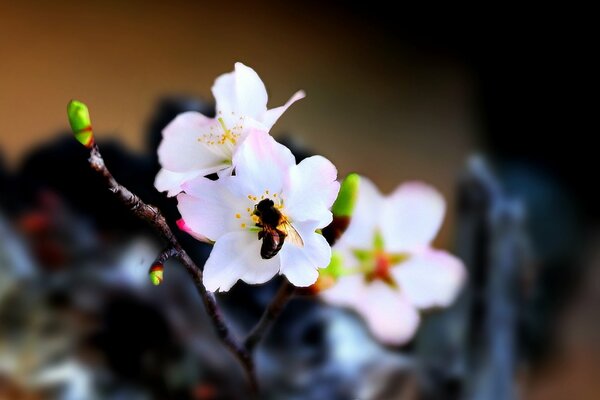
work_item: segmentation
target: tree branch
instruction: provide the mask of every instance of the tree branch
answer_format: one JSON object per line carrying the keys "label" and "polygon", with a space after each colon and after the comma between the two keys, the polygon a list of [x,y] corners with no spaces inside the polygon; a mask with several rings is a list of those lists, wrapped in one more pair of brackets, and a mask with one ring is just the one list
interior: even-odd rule
{"label": "tree branch", "polygon": [[168,243],[169,247],[158,256],[160,257],[173,257],[178,259],[184,266],[191,277],[197,290],[201,297],[208,315],[220,340],[236,357],[246,372],[252,391],[256,395],[258,391],[258,383],[256,377],[252,355],[247,346],[240,343],[236,337],[232,334],[223,317],[214,295],[206,290],[202,282],[202,271],[191,259],[181,246],[158,208],[143,202],[139,197],[117,182],[106,166],[98,147],[95,143],[91,148],[89,162],[90,166],[104,178],[109,190],[127,206],[137,217],[148,222]]}
{"label": "tree branch", "polygon": [[262,339],[283,310],[288,301],[290,300],[294,293],[296,288],[286,280],[280,287],[276,295],[266,309],[258,322],[247,336],[244,342],[245,347],[249,352],[253,351],[256,346]]}
{"label": "tree branch", "polygon": [[161,251],[161,252],[156,258],[153,264],[163,264],[170,258],[177,257],[178,251],[176,248],[170,246]]}

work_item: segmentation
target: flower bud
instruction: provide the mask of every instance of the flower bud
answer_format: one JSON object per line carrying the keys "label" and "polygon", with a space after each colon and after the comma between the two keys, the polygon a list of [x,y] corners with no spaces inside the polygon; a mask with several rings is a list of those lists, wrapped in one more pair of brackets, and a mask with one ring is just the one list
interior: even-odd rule
{"label": "flower bud", "polygon": [[332,212],[335,217],[351,217],[355,207],[359,188],[360,176],[355,173],[351,173],[342,181],[338,195],[338,196],[332,207]]}
{"label": "flower bud", "polygon": [[350,220],[355,207],[358,195],[360,178],[358,174],[352,173],[347,176],[342,182],[340,188],[337,198],[332,207],[333,219],[330,225],[329,225],[322,230],[323,235],[330,245],[333,245],[339,239],[349,226]]}
{"label": "flower bud", "polygon": [[164,268],[163,264],[159,263],[155,263],[150,267],[149,272],[150,279],[153,285],[157,286],[161,284],[163,282],[164,272]]}
{"label": "flower bud", "polygon": [[87,148],[91,148],[94,144],[94,140],[91,122],[88,107],[83,103],[76,100],[71,100],[67,107],[67,114],[71,128],[76,139]]}

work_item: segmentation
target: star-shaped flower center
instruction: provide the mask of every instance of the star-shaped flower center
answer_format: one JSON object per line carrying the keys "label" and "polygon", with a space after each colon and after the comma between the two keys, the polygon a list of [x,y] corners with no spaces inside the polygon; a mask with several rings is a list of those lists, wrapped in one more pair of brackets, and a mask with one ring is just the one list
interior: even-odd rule
{"label": "star-shaped flower center", "polygon": [[406,253],[390,253],[385,251],[383,239],[378,231],[374,236],[373,248],[368,250],[360,249],[353,249],[352,252],[359,262],[359,271],[364,274],[365,281],[369,283],[380,280],[395,289],[400,288],[391,273],[391,268],[404,261],[410,256]]}

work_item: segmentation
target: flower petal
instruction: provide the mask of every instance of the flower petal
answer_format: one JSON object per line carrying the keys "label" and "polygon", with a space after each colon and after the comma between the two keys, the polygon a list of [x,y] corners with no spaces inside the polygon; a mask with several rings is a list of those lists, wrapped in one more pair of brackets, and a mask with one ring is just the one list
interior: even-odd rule
{"label": "flower petal", "polygon": [[204,170],[195,170],[188,172],[174,172],[163,168],[160,170],[155,179],[155,186],[158,191],[161,192],[167,191],[167,196],[172,197],[178,194],[182,191],[182,184],[199,176],[203,176],[209,174]]}
{"label": "flower petal", "polygon": [[374,237],[380,219],[379,216],[384,203],[384,198],[375,185],[367,178],[361,176],[360,179],[358,199],[348,228],[337,243],[335,247],[341,249],[347,248],[372,249]]}
{"label": "flower petal", "polygon": [[330,209],[338,194],[340,185],[336,180],[337,176],[337,170],[333,164],[325,158],[320,156],[315,156],[304,159],[297,165],[292,167],[289,172],[289,177],[286,183],[284,191],[286,213],[295,221],[315,220],[320,221],[318,228],[322,228],[330,222],[332,217]]}
{"label": "flower petal", "polygon": [[466,278],[466,270],[461,260],[444,251],[429,250],[421,254],[416,254],[391,270],[401,289],[411,303],[419,308],[442,307],[448,306],[454,301],[463,285]]}
{"label": "flower petal", "polygon": [[350,307],[356,308],[358,303],[358,299],[363,297],[366,286],[363,275],[358,274],[354,274],[352,275],[344,276],[340,277],[336,283],[332,287],[321,292],[320,295],[326,302],[337,306]]}
{"label": "flower petal", "polygon": [[215,181],[201,177],[188,182],[184,186],[185,193],[178,195],[178,208],[186,225],[193,232],[214,241],[227,232],[240,230],[240,219],[235,215],[245,209],[247,205],[240,199],[235,197],[229,189],[230,181],[236,177],[225,177]]}
{"label": "flower petal", "polygon": [[418,313],[400,291],[391,288],[380,280],[367,284],[361,274],[356,274],[342,277],[333,287],[322,292],[321,296],[326,302],[336,305],[353,309],[365,320],[370,330],[377,339],[387,344],[397,345],[405,343],[412,338],[419,324],[420,318]]}
{"label": "flower petal", "polygon": [[323,236],[315,232],[317,221],[308,221],[303,223],[294,223],[294,226],[302,238],[304,243],[302,248],[289,241],[285,241],[283,246],[279,253],[281,261],[281,271],[293,285],[300,287],[305,287],[311,285],[317,280],[318,274],[318,268],[325,268],[329,263],[331,259],[331,248]]}
{"label": "flower petal", "polygon": [[304,91],[298,91],[282,106],[277,107],[269,110],[265,112],[261,119],[261,121],[267,131],[269,131],[276,122],[281,116],[291,105],[297,101],[302,99],[306,96]]}
{"label": "flower petal", "polygon": [[204,143],[198,140],[203,135],[211,132],[211,126],[216,132],[221,128],[216,121],[196,112],[186,112],[177,116],[163,131],[163,139],[158,149],[159,161],[162,167],[170,171],[177,172],[190,172],[196,170],[208,170],[210,174],[221,169],[227,167],[226,158],[221,154],[212,150]]}
{"label": "flower petal", "polygon": [[402,293],[389,287],[388,285],[380,281],[375,281],[367,287],[364,296],[359,301],[357,310],[365,319],[370,329],[376,338],[384,343],[392,345],[400,345],[406,343],[413,337],[420,322],[420,317],[417,311],[403,295]]}
{"label": "flower petal", "polygon": [[241,184],[241,190],[250,192],[248,194],[259,196],[267,189],[272,193],[277,193],[281,191],[289,169],[295,165],[295,158],[288,148],[278,143],[266,132],[257,130],[253,130],[240,146],[234,155],[233,160],[236,176],[238,176]]}
{"label": "flower petal", "polygon": [[381,217],[381,227],[386,249],[393,252],[421,250],[427,247],[435,237],[442,223],[445,210],[445,202],[443,196],[433,187],[421,182],[410,182],[401,185],[386,199]]}
{"label": "flower petal", "polygon": [[[256,262],[247,265],[245,273],[241,278],[243,281],[249,284],[261,284],[267,282],[279,272],[280,266],[280,258],[276,256],[270,259],[264,259],[260,257],[260,249],[262,242],[258,240],[255,232],[250,237],[250,241],[247,246],[252,246],[252,250],[249,250],[249,254],[256,254]],[[251,260],[255,260],[254,256],[252,256]]]}
{"label": "flower petal", "polygon": [[260,257],[260,242],[255,233],[247,231],[239,231],[226,233],[216,242],[210,255],[205,265],[203,282],[207,290],[212,292],[219,291],[228,291],[240,278],[249,283],[263,283],[273,277],[279,269],[279,261],[278,256],[266,261]]}
{"label": "flower petal", "polygon": [[267,105],[268,97],[266,89],[262,81],[258,75],[253,69],[239,62],[235,64],[235,70],[230,73],[224,74],[217,78],[212,88],[212,92],[216,102],[217,116],[222,118],[229,124],[233,123],[241,116],[253,118],[258,120],[267,110]]}
{"label": "flower petal", "polygon": [[196,240],[207,243],[213,243],[208,238],[195,232],[186,224],[184,219],[180,219],[175,222],[181,231],[185,232],[196,239]]}

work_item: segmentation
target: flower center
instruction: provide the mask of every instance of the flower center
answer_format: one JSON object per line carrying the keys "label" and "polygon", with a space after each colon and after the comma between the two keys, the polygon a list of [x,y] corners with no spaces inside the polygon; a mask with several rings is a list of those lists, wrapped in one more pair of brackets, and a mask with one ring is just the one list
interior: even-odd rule
{"label": "flower center", "polygon": [[283,202],[278,193],[271,193],[271,191],[267,189],[261,195],[248,194],[247,199],[251,202],[245,210],[245,212],[239,212],[234,214],[234,217],[239,221],[241,229],[248,229],[252,231],[261,231],[260,225],[264,225],[261,221],[265,218],[261,215],[264,213],[268,214],[266,218],[270,221],[276,218],[270,214],[275,214],[276,210],[282,216]]}
{"label": "flower center", "polygon": [[268,198],[263,199],[255,205],[253,215],[257,218],[256,222],[257,226],[267,226],[276,229],[282,219],[282,215],[280,210],[276,207],[274,201]]}
{"label": "flower center", "polygon": [[218,117],[219,126],[211,125],[208,133],[204,133],[198,138],[198,142],[213,146],[214,145],[235,145],[242,134],[243,126],[243,117],[240,117],[236,125],[229,129],[226,124],[223,118]]}
{"label": "flower center", "polygon": [[303,241],[299,234],[282,213],[279,206],[275,204],[275,202],[269,198],[264,198],[254,206],[253,217],[256,217],[255,222],[255,226],[260,229],[257,236],[262,242],[260,252],[262,259],[268,259],[273,258],[281,250],[286,239],[295,245],[301,247],[303,246]]}
{"label": "flower center", "polygon": [[390,274],[390,267],[392,266],[390,258],[386,253],[380,253],[375,256],[375,267],[372,273],[376,278],[383,279],[387,279]]}
{"label": "flower center", "polygon": [[391,272],[392,268],[404,261],[408,258],[408,254],[404,253],[389,253],[384,250],[383,240],[380,233],[376,233],[373,244],[373,248],[369,250],[355,249],[352,252],[359,262],[359,270],[364,276],[366,282],[371,283],[378,280],[383,282],[394,289],[398,289],[398,285]]}
{"label": "flower center", "polygon": [[391,256],[383,252],[376,252],[373,257],[373,265],[370,271],[365,273],[365,280],[368,282],[372,282],[376,280],[380,280],[392,287],[397,288],[397,284],[391,274],[391,268],[394,264]]}

